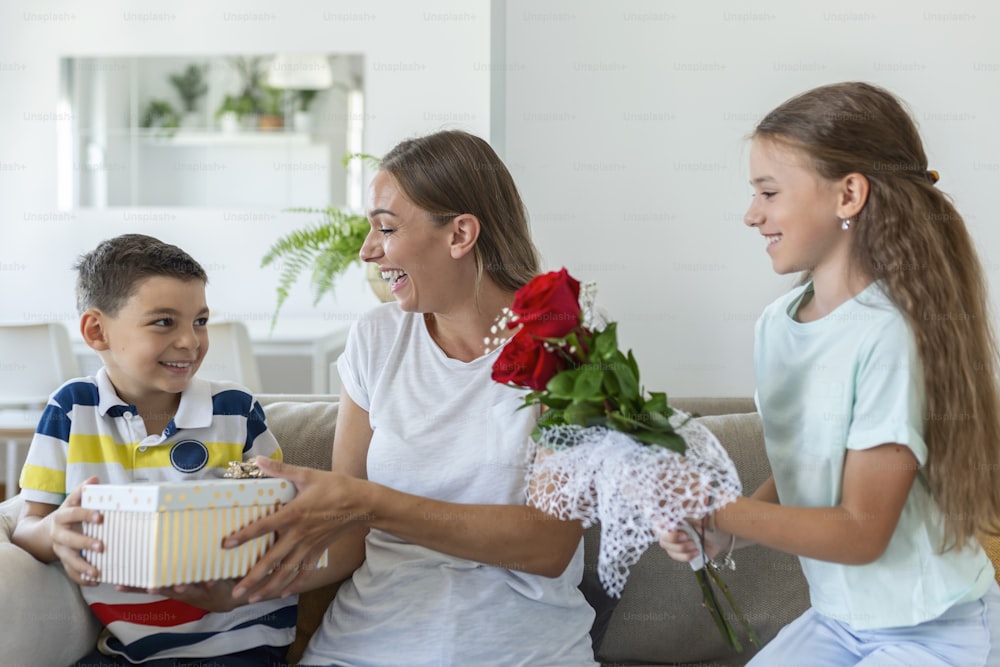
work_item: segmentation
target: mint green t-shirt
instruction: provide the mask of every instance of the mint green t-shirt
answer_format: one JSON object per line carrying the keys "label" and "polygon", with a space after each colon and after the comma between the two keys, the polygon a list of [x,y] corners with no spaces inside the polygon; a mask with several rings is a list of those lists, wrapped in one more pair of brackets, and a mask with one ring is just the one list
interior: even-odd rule
{"label": "mint green t-shirt", "polygon": [[[921,366],[911,328],[877,283],[821,319],[803,324],[794,318],[803,297],[813,289],[811,283],[794,289],[768,306],[755,326],[756,402],[763,421],[767,451],[781,504],[792,506],[833,507],[841,503],[843,470],[847,449],[861,450],[888,443],[899,443],[911,449],[922,468],[927,461],[927,448],[922,436],[925,404]],[[954,605],[980,598],[994,579],[993,568],[977,541],[963,549],[940,553],[943,532],[940,509],[929,494],[922,475],[918,474],[886,551],[877,561],[866,565],[845,565],[800,557],[815,610],[859,630],[911,626],[937,617]],[[935,419],[969,419],[971,415],[930,415]]]}

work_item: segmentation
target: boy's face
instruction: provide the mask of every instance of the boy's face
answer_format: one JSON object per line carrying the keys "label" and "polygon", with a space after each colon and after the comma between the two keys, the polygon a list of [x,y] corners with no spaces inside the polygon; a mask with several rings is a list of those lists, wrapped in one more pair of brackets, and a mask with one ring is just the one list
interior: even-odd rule
{"label": "boy's face", "polygon": [[180,394],[200,367],[208,348],[207,324],[209,311],[206,304],[205,285],[201,280],[182,280],[170,277],[155,276],[143,280],[135,292],[113,318],[101,312],[102,337],[98,345],[92,345],[101,355],[110,378],[122,399],[134,404],[168,394]]}

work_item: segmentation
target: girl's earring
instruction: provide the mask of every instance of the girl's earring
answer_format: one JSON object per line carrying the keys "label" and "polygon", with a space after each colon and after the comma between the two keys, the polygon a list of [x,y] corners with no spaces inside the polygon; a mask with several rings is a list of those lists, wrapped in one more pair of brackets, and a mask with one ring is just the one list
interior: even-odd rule
{"label": "girl's earring", "polygon": [[842,222],[841,227],[844,231],[848,230],[851,224],[851,220],[849,219],[844,219]]}

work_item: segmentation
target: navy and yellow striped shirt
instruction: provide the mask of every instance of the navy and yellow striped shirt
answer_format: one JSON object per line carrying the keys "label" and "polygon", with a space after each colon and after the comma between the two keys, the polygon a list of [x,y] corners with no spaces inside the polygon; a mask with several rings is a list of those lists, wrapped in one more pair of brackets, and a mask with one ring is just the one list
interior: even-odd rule
{"label": "navy and yellow striped shirt", "polygon": [[248,391],[236,384],[193,379],[183,393],[176,414],[162,433],[148,434],[134,406],[121,401],[103,368],[93,377],[70,380],[53,393],[37,427],[20,480],[25,500],[60,505],[67,493],[90,476],[96,475],[101,483],[122,484],[141,481],[162,482],[180,482],[222,477],[231,460],[246,460],[257,455],[280,459],[281,452],[272,434],[267,429],[263,410]]}

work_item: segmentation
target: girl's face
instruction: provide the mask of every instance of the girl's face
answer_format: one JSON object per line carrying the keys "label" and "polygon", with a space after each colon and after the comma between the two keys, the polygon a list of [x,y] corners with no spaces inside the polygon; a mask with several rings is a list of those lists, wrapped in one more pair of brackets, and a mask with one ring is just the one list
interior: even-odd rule
{"label": "girl's face", "polygon": [[811,166],[806,155],[781,143],[766,139],[754,139],[750,152],[750,173],[753,190],[752,201],[744,217],[745,225],[758,228],[764,239],[776,273],[783,274],[805,271],[821,272],[827,267],[846,271],[849,252],[850,233],[843,230],[837,212],[841,193],[836,183],[822,178]]}
{"label": "girl's face", "polygon": [[407,199],[392,176],[380,170],[374,177],[369,190],[370,205],[368,215],[372,227],[359,253],[364,261],[377,263],[384,279],[388,280],[391,292],[403,310],[414,312],[443,312],[447,307],[445,300],[454,290],[453,264],[450,260],[449,242],[451,233],[450,225],[437,225],[427,213]]}

